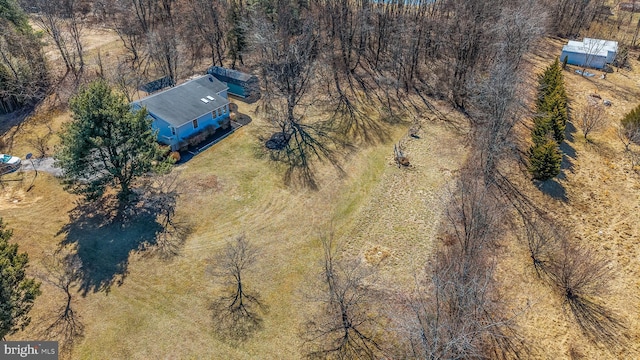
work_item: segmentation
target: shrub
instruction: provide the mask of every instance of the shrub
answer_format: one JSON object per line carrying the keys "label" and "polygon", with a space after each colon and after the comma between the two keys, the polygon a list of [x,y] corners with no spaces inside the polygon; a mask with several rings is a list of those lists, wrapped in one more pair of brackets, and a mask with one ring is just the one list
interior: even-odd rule
{"label": "shrub", "polygon": [[640,104],[638,106],[625,115],[625,117],[621,120],[621,124],[625,134],[632,134],[638,132],[640,129]]}

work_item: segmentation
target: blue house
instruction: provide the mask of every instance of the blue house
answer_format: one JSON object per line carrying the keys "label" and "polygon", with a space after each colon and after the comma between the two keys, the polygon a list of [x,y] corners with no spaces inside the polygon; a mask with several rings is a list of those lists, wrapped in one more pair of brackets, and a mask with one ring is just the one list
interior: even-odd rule
{"label": "blue house", "polygon": [[227,95],[228,86],[210,75],[204,75],[167,90],[154,94],[132,103],[132,110],[136,110],[145,107],[153,121],[152,126],[157,132],[159,142],[170,146],[173,152],[186,147],[190,139],[205,132],[210,132],[222,126],[229,115],[229,101]]}

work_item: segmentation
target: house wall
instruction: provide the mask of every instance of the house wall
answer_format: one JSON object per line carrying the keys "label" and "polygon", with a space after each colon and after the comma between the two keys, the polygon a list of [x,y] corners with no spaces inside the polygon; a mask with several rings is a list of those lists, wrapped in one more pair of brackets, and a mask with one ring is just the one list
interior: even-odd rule
{"label": "house wall", "polygon": [[560,62],[564,61],[564,58],[567,57],[567,63],[572,65],[581,66],[585,66],[588,60],[589,62],[588,67],[599,69],[605,68],[606,61],[606,57],[602,56],[592,56],[588,59],[586,54],[580,53],[569,52],[563,51],[560,57]]}
{"label": "house wall", "polygon": [[[152,121],[151,125],[153,130],[157,132],[157,141],[162,144],[168,145],[172,145],[175,141],[171,133],[170,124],[163,120],[157,117],[150,113],[149,112],[147,118]],[[133,112],[139,111],[143,107],[137,103],[132,103],[131,108]]]}
{"label": "house wall", "polygon": [[229,91],[230,93],[241,97],[245,97],[245,91],[243,87],[242,86],[230,83],[228,83]]}
{"label": "house wall", "polygon": [[213,113],[208,113],[198,118],[198,127],[196,128],[193,127],[193,121],[186,123],[179,127],[175,129],[176,133],[175,147],[178,148],[178,143],[188,138],[193,135],[197,134],[208,126],[212,126],[216,129],[219,128],[223,120],[229,117],[229,108],[228,104],[223,107],[219,109],[219,115],[217,115],[215,109]]}
{"label": "house wall", "polygon": [[176,140],[174,136],[172,135],[171,131],[170,124],[163,120],[155,117],[151,115],[152,120],[153,120],[152,124],[152,128],[157,132],[157,140],[161,143],[167,145],[172,145]]}
{"label": "house wall", "polygon": [[[152,129],[157,132],[157,139],[159,143],[171,146],[172,151],[178,150],[180,146],[180,142],[204,129],[208,126],[212,126],[217,129],[219,128],[223,120],[229,117],[229,104],[227,103],[222,107],[217,109],[198,118],[198,127],[194,129],[192,121],[175,128],[175,135],[172,134],[172,125],[161,118],[150,112],[149,116],[152,121]],[[141,109],[140,104],[134,103],[132,107],[133,112]],[[221,96],[227,97],[226,91],[217,94]]]}

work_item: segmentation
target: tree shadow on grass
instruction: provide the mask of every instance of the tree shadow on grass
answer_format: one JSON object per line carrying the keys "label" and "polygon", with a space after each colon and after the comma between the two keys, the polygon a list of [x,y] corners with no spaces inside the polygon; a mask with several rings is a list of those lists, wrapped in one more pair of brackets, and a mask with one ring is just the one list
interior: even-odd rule
{"label": "tree shadow on grass", "polygon": [[[33,112],[33,107],[27,107],[8,114],[0,114],[0,137],[3,137],[2,146],[6,152],[12,152],[14,143],[15,136],[22,130],[24,122]],[[17,156],[22,156],[25,154],[17,154]]]}
{"label": "tree shadow on grass", "polygon": [[230,301],[230,297],[221,297],[210,303],[209,308],[212,312],[213,328],[217,335],[221,338],[233,344],[238,344],[246,340],[263,327],[263,315],[269,312],[269,308],[261,302],[259,297],[256,293],[254,297],[250,295],[246,298],[243,307],[234,306]]}
{"label": "tree shadow on grass", "polygon": [[83,296],[91,292],[109,291],[113,284],[121,285],[128,273],[129,256],[134,252],[146,251],[159,254],[164,259],[178,254],[177,249],[184,241],[189,232],[171,220],[175,204],[175,194],[152,194],[141,199],[124,212],[118,213],[114,205],[117,201],[114,196],[96,203],[80,204],[70,212],[70,222],[63,227],[56,236],[63,236],[61,246],[72,245],[82,263],[83,272],[78,287]]}
{"label": "tree shadow on grass", "polygon": [[566,190],[562,184],[555,179],[552,179],[541,182],[538,182],[536,185],[540,191],[553,198],[564,202],[568,201]]}
{"label": "tree shadow on grass", "polygon": [[[573,173],[574,164],[573,163],[572,158],[568,155],[563,150],[562,159],[560,168],[561,170],[559,174],[557,175],[557,179],[564,180],[565,180],[567,176],[566,177],[567,172]],[[563,147],[561,144],[560,148],[563,149]]]}
{"label": "tree shadow on grass", "polygon": [[566,180],[566,175],[567,171],[573,173],[574,162],[577,158],[577,153],[575,149],[571,144],[574,140],[574,136],[576,129],[571,122],[567,122],[566,127],[566,140],[561,143],[559,147],[562,153],[561,172],[558,176],[558,179]]}
{"label": "tree shadow on grass", "polygon": [[[565,132],[565,137],[567,142],[569,142],[573,143],[575,138],[575,134],[577,131],[576,127],[574,125],[571,121],[567,121],[566,123]],[[576,156],[572,156],[573,159]]]}
{"label": "tree shadow on grass", "polygon": [[563,153],[565,155],[569,158],[574,160],[577,159],[577,155],[576,151],[571,144],[570,144],[565,141],[560,144],[560,149]]}

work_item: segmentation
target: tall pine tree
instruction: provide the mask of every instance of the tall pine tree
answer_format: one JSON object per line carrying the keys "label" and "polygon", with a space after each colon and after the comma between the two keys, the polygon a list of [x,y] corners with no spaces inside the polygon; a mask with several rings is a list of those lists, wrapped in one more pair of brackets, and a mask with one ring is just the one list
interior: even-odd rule
{"label": "tall pine tree", "polygon": [[621,121],[621,125],[625,128],[640,128],[640,105],[637,106],[637,107],[633,109],[628,113],[625,116]]}
{"label": "tall pine tree", "polygon": [[[95,200],[101,197],[109,187],[118,187],[118,196],[121,205],[127,204],[132,193],[131,187],[135,179],[154,170],[154,161],[159,158],[161,152],[145,108],[133,113],[123,97],[113,92],[106,82],[99,80],[82,89],[71,101],[70,105],[73,115],[73,120],[65,125],[60,135],[61,145],[56,154],[57,166],[63,169],[63,174],[67,183],[67,189],[83,195],[89,200]],[[167,169],[166,162],[162,162],[163,169]]]}
{"label": "tall pine tree", "polygon": [[562,155],[558,146],[565,138],[566,124],[568,120],[567,97],[563,81],[562,68],[557,58],[544,72],[539,78],[538,95],[536,102],[536,110],[537,114],[534,120],[534,126],[531,133],[533,144],[529,151],[529,170],[534,179],[544,181],[559,175],[561,167]]}
{"label": "tall pine tree", "polygon": [[11,230],[7,228],[0,217],[0,340],[4,340],[6,336],[14,333],[25,328],[30,323],[30,318],[28,314],[32,307],[35,299],[40,293],[40,284],[32,278],[27,277],[25,271],[28,266],[28,255],[25,253],[18,253],[18,244],[10,244],[9,241],[13,234]]}
{"label": "tall pine tree", "polygon": [[566,124],[568,120],[568,114],[567,97],[562,74],[562,69],[557,58],[545,71],[539,78],[538,97],[536,103],[536,112],[542,116],[549,116],[552,120],[551,124],[554,138],[559,145],[565,138],[565,134]]}
{"label": "tall pine tree", "polygon": [[556,176],[560,173],[561,167],[562,156],[555,141],[551,139],[547,139],[544,143],[532,147],[530,151],[530,162],[529,171],[536,180],[544,181],[552,178]]}
{"label": "tall pine tree", "polygon": [[625,116],[621,121],[622,130],[625,137],[631,141],[636,143],[640,142],[640,105],[639,105],[628,113]]}

